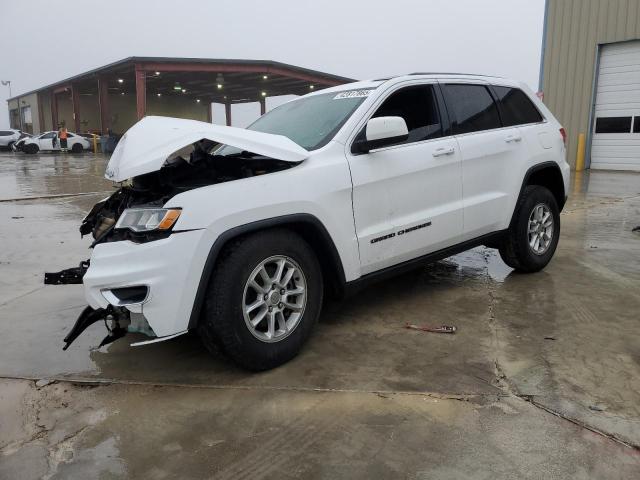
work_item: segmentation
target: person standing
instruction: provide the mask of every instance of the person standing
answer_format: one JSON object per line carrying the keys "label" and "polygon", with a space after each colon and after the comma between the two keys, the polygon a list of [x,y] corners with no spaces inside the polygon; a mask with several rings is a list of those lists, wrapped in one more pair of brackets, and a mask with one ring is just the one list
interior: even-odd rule
{"label": "person standing", "polygon": [[59,130],[58,135],[60,141],[60,145],[61,149],[63,152],[67,152],[67,143],[68,133],[65,125],[63,124],[62,124]]}

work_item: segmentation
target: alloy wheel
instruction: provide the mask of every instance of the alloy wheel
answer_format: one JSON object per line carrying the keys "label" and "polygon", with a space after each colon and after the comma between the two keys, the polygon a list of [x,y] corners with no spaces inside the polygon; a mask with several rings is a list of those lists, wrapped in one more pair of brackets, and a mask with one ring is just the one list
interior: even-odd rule
{"label": "alloy wheel", "polygon": [[552,242],[554,231],[554,219],[550,209],[545,203],[540,203],[533,208],[530,214],[528,222],[528,242],[531,249],[536,255],[543,255],[548,249]]}
{"label": "alloy wheel", "polygon": [[303,272],[299,265],[291,258],[283,255],[276,255],[265,259],[256,266],[247,279],[244,289],[242,306],[244,319],[247,327],[254,337],[264,342],[271,343],[281,341],[293,332],[299,323],[303,315],[307,300],[307,283]]}

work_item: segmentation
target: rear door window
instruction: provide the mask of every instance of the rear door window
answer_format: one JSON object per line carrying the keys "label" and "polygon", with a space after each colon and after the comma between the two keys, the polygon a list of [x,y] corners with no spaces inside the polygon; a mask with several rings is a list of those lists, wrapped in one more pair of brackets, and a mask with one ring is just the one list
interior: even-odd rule
{"label": "rear door window", "polygon": [[13,132],[9,131],[0,131],[0,136],[9,136],[13,135]]}
{"label": "rear door window", "polygon": [[501,86],[492,86],[497,97],[501,110],[502,121],[505,126],[511,126],[543,122],[543,117],[528,96],[521,90],[516,88]]}
{"label": "rear door window", "polygon": [[453,117],[453,125],[454,133],[461,134],[493,129],[502,127],[497,106],[487,87],[483,85],[471,84],[447,84],[443,86],[449,114]]}
{"label": "rear door window", "polygon": [[395,116],[402,117],[406,122],[409,134],[408,139],[398,144],[411,143],[441,137],[443,133],[433,85],[420,85],[403,88],[393,93],[385,100],[372,117]]}

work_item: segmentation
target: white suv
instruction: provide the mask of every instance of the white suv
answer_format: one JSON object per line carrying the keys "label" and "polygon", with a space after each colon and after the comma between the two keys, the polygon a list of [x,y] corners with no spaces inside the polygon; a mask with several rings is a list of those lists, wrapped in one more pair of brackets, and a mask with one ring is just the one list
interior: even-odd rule
{"label": "white suv", "polygon": [[219,347],[240,365],[255,371],[274,367],[294,357],[312,332],[327,293],[347,293],[366,283],[480,245],[498,248],[505,263],[521,272],[538,272],[552,259],[560,235],[560,212],[568,192],[569,167],[565,160],[565,131],[543,104],[523,84],[501,78],[451,74],[416,74],[350,84],[311,93],[268,112],[246,130],[172,118],[146,117],[125,133],[108,164],[106,177],[123,184],[115,194],[96,205],[83,222],[80,233],[94,235],[92,258],[77,268],[47,275],[46,283],[84,283],[88,305],[65,340],[67,346],[90,324],[107,317],[112,328],[102,344],[108,343],[130,331],[141,331],[155,338],[134,345],[166,340],[196,329],[208,349]]}
{"label": "white suv", "polygon": [[12,149],[12,147],[17,141],[26,135],[21,131],[16,129],[9,129],[7,130],[0,130],[0,147],[10,149]]}

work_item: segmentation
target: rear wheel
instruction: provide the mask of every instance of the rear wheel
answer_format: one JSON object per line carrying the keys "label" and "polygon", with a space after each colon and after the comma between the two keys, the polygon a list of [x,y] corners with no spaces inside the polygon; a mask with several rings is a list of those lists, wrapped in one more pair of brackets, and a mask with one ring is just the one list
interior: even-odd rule
{"label": "rear wheel", "polygon": [[81,144],[77,143],[76,143],[72,146],[71,151],[74,153],[80,153],[83,151],[83,147]]}
{"label": "rear wheel", "polygon": [[499,248],[500,256],[506,264],[520,272],[537,272],[546,266],[552,258],[558,243],[560,230],[560,220],[559,209],[554,196],[547,188],[536,185],[530,185],[525,188],[517,204],[513,220],[506,236]]}
{"label": "rear wheel", "polygon": [[220,349],[237,363],[245,368],[256,371],[270,369],[287,362],[297,354],[310,335],[319,317],[323,295],[323,283],[320,265],[313,251],[303,238],[291,231],[283,229],[275,229],[254,234],[234,241],[223,249],[209,286],[205,307],[205,312],[198,325],[198,332],[206,347],[212,351]]}

